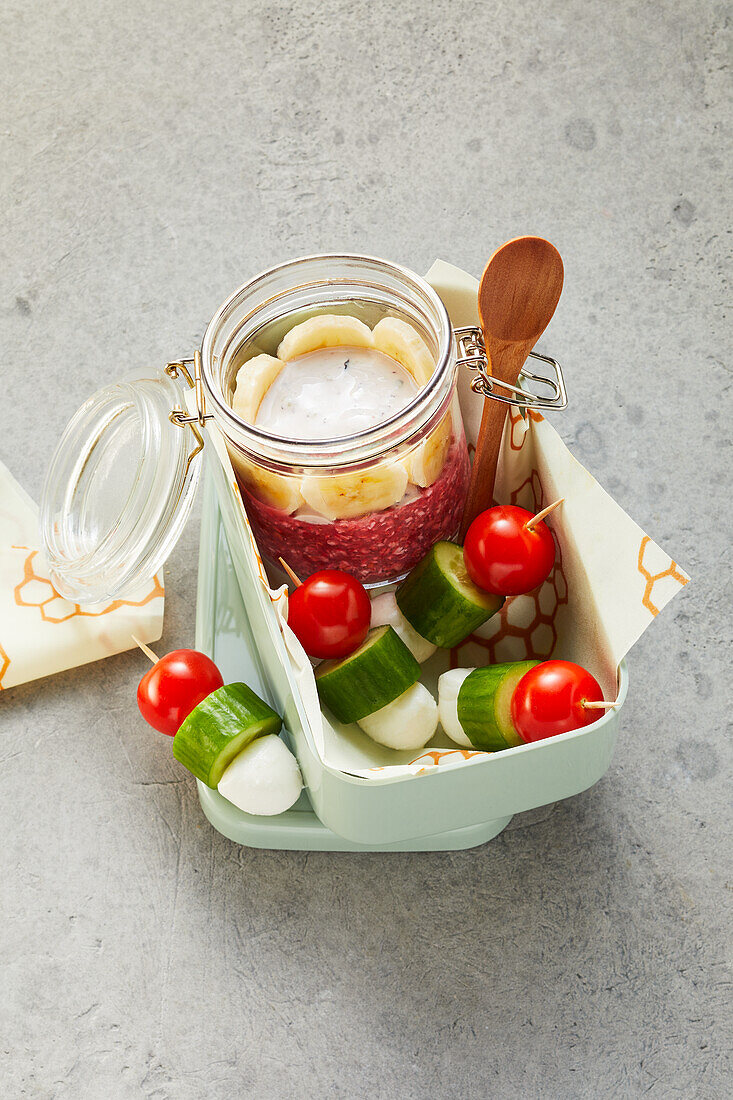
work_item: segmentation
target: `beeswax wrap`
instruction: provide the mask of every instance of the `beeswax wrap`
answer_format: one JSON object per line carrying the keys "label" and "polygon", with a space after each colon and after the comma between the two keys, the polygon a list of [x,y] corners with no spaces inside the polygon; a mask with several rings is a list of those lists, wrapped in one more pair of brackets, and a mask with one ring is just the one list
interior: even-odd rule
{"label": "beeswax wrap", "polygon": [[7,688],[134,648],[133,633],[146,643],[159,640],[163,626],[164,592],[161,578],[157,577],[143,585],[139,593],[93,608],[84,607],[62,598],[54,589],[40,545],[37,506],[0,462],[0,691]]}

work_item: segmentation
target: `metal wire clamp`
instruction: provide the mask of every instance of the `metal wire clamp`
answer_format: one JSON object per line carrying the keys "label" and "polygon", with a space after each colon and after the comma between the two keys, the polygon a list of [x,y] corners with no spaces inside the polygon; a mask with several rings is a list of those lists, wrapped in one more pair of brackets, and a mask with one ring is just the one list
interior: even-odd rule
{"label": "metal wire clamp", "polygon": [[[189,426],[196,441],[196,447],[189,453],[185,473],[187,474],[193,459],[202,451],[204,444],[202,429],[207,420],[212,419],[212,415],[205,412],[205,401],[201,373],[201,352],[197,350],[192,358],[184,358],[180,360],[168,363],[165,369],[170,378],[177,379],[182,376],[190,388],[194,389],[197,409],[197,415],[193,416],[188,415],[183,409],[174,408],[169,415],[171,422],[178,426]],[[193,367],[193,378],[189,368]]]}
{"label": "metal wire clamp", "polygon": [[[547,364],[553,369],[554,377],[536,374],[524,368],[520,373],[520,379],[549,387],[552,396],[544,397],[534,394],[520,386],[513,386],[490,375],[482,331],[478,326],[466,326],[453,329],[458,351],[457,365],[466,366],[476,374],[471,383],[471,389],[487,398],[520,408],[548,410],[560,410],[566,408],[568,403],[562,370],[556,359],[531,351],[529,357]],[[165,370],[172,379],[184,378],[189,387],[195,390],[197,413],[193,417],[180,408],[174,408],[169,415],[171,422],[178,426],[189,426],[197,444],[188,457],[186,474],[193,460],[204,448],[203,427],[213,416],[205,412],[205,400],[201,372],[201,356],[198,350],[192,356],[168,363]],[[513,396],[507,396],[496,392],[497,386]]]}
{"label": "metal wire clamp", "polygon": [[[562,369],[555,359],[536,352],[530,352],[529,358],[543,362],[552,368],[554,377],[536,374],[524,367],[520,373],[520,379],[548,387],[552,395],[545,397],[534,394],[520,386],[513,386],[490,375],[482,330],[476,326],[466,326],[453,329],[458,351],[457,364],[467,367],[477,375],[471,381],[472,390],[488,398],[516,407],[540,410],[560,410],[567,407],[568,402]],[[511,397],[496,392],[497,387],[507,391]]]}

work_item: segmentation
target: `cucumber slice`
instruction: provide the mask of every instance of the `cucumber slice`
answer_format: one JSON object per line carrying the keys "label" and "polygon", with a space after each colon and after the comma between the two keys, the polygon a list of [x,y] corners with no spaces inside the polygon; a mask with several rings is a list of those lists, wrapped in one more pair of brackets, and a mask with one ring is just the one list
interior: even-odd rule
{"label": "cucumber slice", "polygon": [[244,683],[232,683],[215,690],[194,709],[183,722],[173,740],[173,754],[184,766],[209,787],[216,789],[219,781],[231,761],[250,743],[259,736],[279,733],[282,724],[279,716]]}
{"label": "cucumber slice", "polygon": [[353,722],[372,714],[400,696],[420,678],[420,665],[391,626],[384,626],[371,631],[362,645],[345,659],[324,662],[316,669],[315,676],[321,701],[330,709],[336,718],[345,723]]}
{"label": "cucumber slice", "polygon": [[459,723],[475,748],[489,751],[498,751],[524,743],[517,733],[511,715],[511,701],[514,690],[525,673],[537,665],[540,661],[525,661],[493,665],[474,669],[464,680],[458,693],[457,710]]}
{"label": "cucumber slice", "polygon": [[396,594],[397,603],[402,613],[417,633],[438,647],[454,648],[502,607],[505,598],[481,590],[471,580],[465,568],[462,547],[442,540],[435,544],[426,556],[411,572],[398,588]]}

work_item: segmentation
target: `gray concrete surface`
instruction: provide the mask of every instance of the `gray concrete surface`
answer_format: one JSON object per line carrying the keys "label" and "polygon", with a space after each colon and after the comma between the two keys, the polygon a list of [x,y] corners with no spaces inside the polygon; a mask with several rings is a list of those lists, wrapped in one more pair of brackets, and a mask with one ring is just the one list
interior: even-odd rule
{"label": "gray concrete surface", "polygon": [[[544,345],[565,363],[573,405],[557,424],[582,461],[693,576],[693,582],[630,654],[631,691],[617,755],[605,780],[582,796],[514,822],[503,836],[479,850],[450,855],[311,855],[245,851],[216,835],[202,818],[191,782],[137,715],[133,695],[142,660],[131,653],[2,696],[2,1095],[67,1100],[329,1097],[361,1098],[720,1097],[730,1094],[730,696],[723,687],[730,651],[730,383],[725,307],[729,297],[730,6],[717,3],[548,0],[267,4],[96,2],[38,5],[5,0],[0,11],[3,393],[0,456],[36,497],[57,436],[80,401],[120,369],[160,364],[195,347],[215,307],[244,278],[273,262],[314,250],[365,250],[424,270],[437,254],[477,273],[497,243],[524,230],[550,236],[566,260],[566,290]],[[192,644],[197,535],[194,519],[169,563],[165,647]]]}

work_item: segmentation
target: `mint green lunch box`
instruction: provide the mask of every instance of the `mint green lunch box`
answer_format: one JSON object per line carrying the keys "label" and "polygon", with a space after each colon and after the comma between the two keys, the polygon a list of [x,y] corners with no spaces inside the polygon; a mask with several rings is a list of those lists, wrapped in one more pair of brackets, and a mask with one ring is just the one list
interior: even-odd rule
{"label": "mint green lunch box", "polygon": [[[581,730],[493,754],[461,751],[440,732],[418,759],[392,758],[381,748],[366,767],[348,766],[353,727],[324,726],[339,752],[330,756],[319,750],[315,734],[322,731],[314,693],[313,710],[306,710],[273,604],[230,459],[248,425],[236,417],[226,399],[228,357],[238,353],[242,328],[254,315],[243,302],[253,285],[265,281],[268,290],[258,308],[276,318],[281,295],[293,312],[310,307],[346,310],[351,286],[386,312],[398,303],[438,318],[442,357],[414,404],[435,389],[435,411],[426,413],[425,432],[455,406],[455,379],[480,359],[480,331],[475,328],[476,280],[444,264],[449,277],[439,291],[407,270],[374,258],[343,255],[305,258],[275,268],[240,288],[219,308],[193,358],[169,363],[164,371],[138,371],[110,382],[82,406],[65,430],[49,469],[41,509],[41,534],[57,592],[81,604],[94,604],[132,594],[161,568],[188,517],[202,469],[206,470],[197,595],[196,645],[215,659],[226,681],[246,681],[283,716],[284,734],[299,762],[306,790],[295,807],[277,817],[251,817],[199,782],[199,795],[204,813],[217,830],[238,843],[263,848],[342,850],[432,850],[465,848],[485,842],[501,832],[514,814],[578,794],[598,781],[609,767],[628,684],[625,664],[619,665],[617,707]],[[554,360],[532,354],[557,368],[556,382],[527,375],[550,386],[557,395],[542,407],[564,408],[562,375]],[[473,397],[464,410],[469,418],[479,407]],[[606,680],[613,675],[614,662],[606,668]],[[543,629],[556,632],[545,616]]]}
{"label": "mint green lunch box", "polygon": [[[276,817],[255,817],[240,811],[219,794],[197,781],[202,809],[212,825],[229,839],[250,847],[342,851],[407,851],[464,849],[487,842],[503,830],[515,814],[575,795],[596,783],[608,769],[617,737],[620,709],[608,711],[594,724],[546,741],[485,755],[467,764],[458,757],[455,767],[450,765],[396,778],[362,778],[328,767],[320,758],[304,718],[302,703],[288,670],[289,660],[272,607],[270,620],[256,589],[260,582],[252,574],[252,558],[241,537],[234,490],[214,457],[206,477],[200,551],[195,644],[213,657],[226,679],[244,679],[285,717],[286,739],[298,758],[306,788],[296,806]],[[629,684],[624,662],[619,669],[619,702],[623,704]],[[430,744],[456,749],[443,735]]]}

